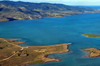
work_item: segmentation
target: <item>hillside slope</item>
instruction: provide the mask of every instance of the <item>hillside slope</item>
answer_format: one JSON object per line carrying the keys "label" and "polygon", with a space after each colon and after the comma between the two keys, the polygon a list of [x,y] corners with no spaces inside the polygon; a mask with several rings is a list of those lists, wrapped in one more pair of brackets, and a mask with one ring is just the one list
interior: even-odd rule
{"label": "hillside slope", "polygon": [[0,21],[7,21],[18,20],[22,20],[37,19],[47,17],[58,17],[69,16],[78,14],[93,13],[100,13],[100,10],[91,8],[83,7],[68,6],[67,5],[59,4],[42,3],[36,3],[22,2],[5,1],[0,1]]}

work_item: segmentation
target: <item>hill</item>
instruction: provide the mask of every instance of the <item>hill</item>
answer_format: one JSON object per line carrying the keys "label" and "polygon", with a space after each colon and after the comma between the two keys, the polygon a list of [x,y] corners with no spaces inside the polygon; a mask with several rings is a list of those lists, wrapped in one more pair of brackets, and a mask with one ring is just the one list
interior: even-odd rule
{"label": "hill", "polygon": [[74,15],[78,14],[93,13],[100,13],[100,10],[98,9],[89,8],[85,7],[78,7],[65,5],[61,4],[57,4],[43,3],[34,3],[26,2],[22,2],[18,1],[20,2],[6,1],[0,1],[0,21],[7,21],[18,20],[22,20],[37,19],[47,17],[61,17]]}

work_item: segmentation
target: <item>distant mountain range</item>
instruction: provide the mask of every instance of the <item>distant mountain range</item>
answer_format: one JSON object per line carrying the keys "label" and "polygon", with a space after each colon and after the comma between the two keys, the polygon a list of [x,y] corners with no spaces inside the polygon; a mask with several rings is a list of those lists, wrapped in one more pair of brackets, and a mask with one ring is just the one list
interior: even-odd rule
{"label": "distant mountain range", "polygon": [[20,20],[24,20],[37,19],[47,17],[61,17],[74,15],[79,14],[94,13],[100,13],[100,10],[99,9],[95,9],[86,7],[82,7],[70,6],[61,4],[57,4],[43,3],[34,3],[26,2],[22,2],[18,1],[20,2],[6,1],[0,1],[0,21],[7,21]]}

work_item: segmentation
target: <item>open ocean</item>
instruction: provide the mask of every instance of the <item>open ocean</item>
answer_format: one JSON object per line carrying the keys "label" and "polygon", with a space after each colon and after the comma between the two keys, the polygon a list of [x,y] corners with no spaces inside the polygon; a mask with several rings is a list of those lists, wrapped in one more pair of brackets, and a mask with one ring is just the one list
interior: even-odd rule
{"label": "open ocean", "polygon": [[[20,45],[27,46],[43,46],[59,44],[64,43],[74,43],[71,45],[69,45],[69,49],[72,51],[68,53],[55,54],[49,55],[49,57],[54,58],[58,58],[63,60],[59,62],[51,62],[42,64],[32,65],[27,65],[30,66],[100,66],[100,58],[88,58],[84,57],[87,56],[88,52],[80,50],[80,49],[87,48],[96,48],[100,49],[100,38],[87,38],[84,36],[81,35],[84,34],[100,34],[100,14],[83,14],[79,15],[70,16],[67,18],[61,18],[49,17],[41,19],[33,20],[22,20],[18,21],[4,22],[0,22],[0,38],[19,38],[24,40],[22,41],[28,41],[25,43]],[[94,6],[96,7],[91,6],[94,8],[100,8],[99,6]]]}

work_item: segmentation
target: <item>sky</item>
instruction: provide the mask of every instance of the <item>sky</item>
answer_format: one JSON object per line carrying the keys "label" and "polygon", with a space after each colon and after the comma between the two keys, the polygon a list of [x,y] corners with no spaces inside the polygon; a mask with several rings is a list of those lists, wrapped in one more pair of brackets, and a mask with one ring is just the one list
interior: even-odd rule
{"label": "sky", "polygon": [[90,6],[95,5],[95,6],[98,5],[96,6],[100,5],[100,0],[12,0],[15,1],[22,1],[31,2],[35,2],[39,3],[42,2],[53,3],[57,3],[69,5],[92,5]]}

